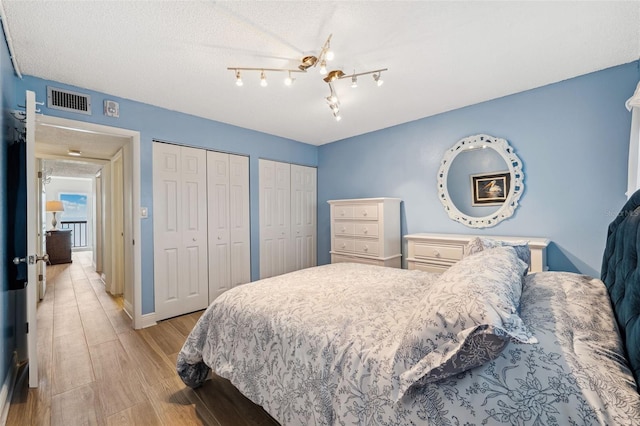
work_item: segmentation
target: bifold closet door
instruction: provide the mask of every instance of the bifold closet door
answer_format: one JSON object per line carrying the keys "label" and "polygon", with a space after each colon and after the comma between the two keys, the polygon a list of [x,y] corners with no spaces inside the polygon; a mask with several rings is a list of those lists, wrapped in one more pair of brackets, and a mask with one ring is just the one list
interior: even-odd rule
{"label": "bifold closet door", "polygon": [[153,142],[153,202],[155,306],[156,320],[161,320],[206,308],[208,304],[207,232],[207,191],[206,150]]}
{"label": "bifold closet door", "polygon": [[291,249],[290,232],[290,164],[260,159],[259,164],[259,195],[260,201],[259,210],[260,232],[260,277],[265,278],[282,274],[293,270],[290,258]]}
{"label": "bifold closet door", "polygon": [[208,225],[209,257],[209,303],[225,291],[240,284],[250,282],[250,224],[249,193],[249,157],[208,151],[207,155]]}
{"label": "bifold closet door", "polygon": [[299,270],[317,265],[317,245],[316,241],[317,227],[316,222],[317,210],[317,168],[295,165],[291,165],[291,204],[292,250],[293,270]]}
{"label": "bifold closet door", "polygon": [[261,159],[259,163],[260,201],[260,277],[265,278],[317,265],[316,247],[317,233],[317,170],[312,167],[301,166]]}

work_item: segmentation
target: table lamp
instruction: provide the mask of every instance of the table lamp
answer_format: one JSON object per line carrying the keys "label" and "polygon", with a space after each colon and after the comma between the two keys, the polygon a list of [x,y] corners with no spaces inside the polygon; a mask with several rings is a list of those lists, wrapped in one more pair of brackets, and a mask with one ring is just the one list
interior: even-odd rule
{"label": "table lamp", "polygon": [[64,211],[64,207],[62,201],[55,200],[53,201],[47,201],[46,204],[46,208],[45,208],[47,212],[52,212],[53,216],[52,221],[52,230],[57,230],[57,226],[56,213],[58,212],[62,212]]}

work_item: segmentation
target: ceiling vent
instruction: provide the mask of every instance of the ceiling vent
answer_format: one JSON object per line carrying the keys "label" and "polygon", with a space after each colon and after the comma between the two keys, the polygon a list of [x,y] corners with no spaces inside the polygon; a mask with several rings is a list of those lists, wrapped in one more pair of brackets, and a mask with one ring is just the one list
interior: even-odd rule
{"label": "ceiling vent", "polygon": [[75,92],[47,86],[47,90],[48,108],[74,112],[89,115],[91,115],[91,100],[90,95],[83,94]]}

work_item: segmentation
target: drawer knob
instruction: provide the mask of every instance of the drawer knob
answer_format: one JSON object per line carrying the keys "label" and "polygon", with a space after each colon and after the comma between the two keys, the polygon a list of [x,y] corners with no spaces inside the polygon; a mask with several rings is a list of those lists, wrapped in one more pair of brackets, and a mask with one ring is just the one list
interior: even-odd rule
{"label": "drawer knob", "polygon": [[341,232],[344,232],[342,233],[346,232],[346,228],[344,226],[341,228]]}
{"label": "drawer knob", "polygon": [[363,216],[367,216],[367,212],[365,209],[362,213]]}
{"label": "drawer knob", "polygon": [[368,229],[366,227],[363,229],[363,233],[366,234],[368,233]]}
{"label": "drawer knob", "polygon": [[435,255],[433,256],[439,258],[441,255],[439,251],[438,250],[434,250],[433,254]]}
{"label": "drawer knob", "polygon": [[341,248],[344,248],[342,249],[346,248],[346,244],[344,243],[342,243]]}
{"label": "drawer knob", "polygon": [[367,252],[368,251],[368,247],[366,244],[364,247],[364,251]]}
{"label": "drawer knob", "polygon": [[341,211],[340,212],[340,216],[344,216],[345,215],[345,211],[343,210]]}

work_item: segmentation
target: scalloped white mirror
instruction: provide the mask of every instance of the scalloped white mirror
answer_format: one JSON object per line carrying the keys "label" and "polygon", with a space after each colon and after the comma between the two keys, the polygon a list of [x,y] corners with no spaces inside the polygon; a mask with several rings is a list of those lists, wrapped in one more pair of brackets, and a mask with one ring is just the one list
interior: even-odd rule
{"label": "scalloped white mirror", "polygon": [[524,176],[520,159],[506,140],[483,134],[479,134],[461,139],[445,153],[437,176],[439,197],[450,218],[472,228],[492,227],[513,215],[518,205],[518,201],[524,189]]}

